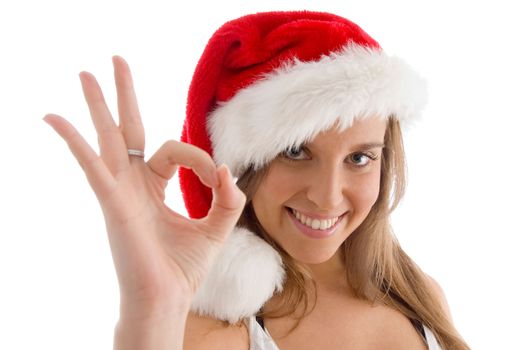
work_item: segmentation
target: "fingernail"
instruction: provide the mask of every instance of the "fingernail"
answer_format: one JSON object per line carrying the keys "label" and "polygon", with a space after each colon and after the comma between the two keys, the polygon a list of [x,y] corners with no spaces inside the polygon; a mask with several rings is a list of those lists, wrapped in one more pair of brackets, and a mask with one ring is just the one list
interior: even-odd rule
{"label": "fingernail", "polygon": [[214,171],[210,171],[209,176],[211,183],[213,187],[218,187],[220,184],[219,175],[218,170],[212,170]]}
{"label": "fingernail", "polygon": [[226,164],[221,165],[225,167],[228,174],[228,177],[233,181],[231,182],[235,184],[237,182],[238,178],[233,177],[233,176],[229,168]]}
{"label": "fingernail", "polygon": [[[227,175],[228,178],[232,179],[232,176],[229,169],[227,165],[223,163],[221,166],[219,166],[217,170],[218,178],[220,178],[219,172],[220,173],[221,171],[225,171]],[[223,169],[225,170],[222,170]]]}

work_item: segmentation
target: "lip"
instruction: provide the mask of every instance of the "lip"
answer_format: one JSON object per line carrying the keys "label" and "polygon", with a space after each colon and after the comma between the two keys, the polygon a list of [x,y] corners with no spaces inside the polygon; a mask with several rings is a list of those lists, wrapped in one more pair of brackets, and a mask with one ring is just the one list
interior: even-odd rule
{"label": "lip", "polygon": [[306,236],[310,238],[319,239],[327,238],[334,234],[343,218],[345,214],[340,216],[335,224],[331,228],[324,230],[316,230],[309,227],[303,224],[299,221],[297,219],[293,214],[291,210],[286,209],[286,211],[293,224],[298,230],[300,232]]}
{"label": "lip", "polygon": [[343,216],[346,212],[338,215],[339,214],[329,215],[322,215],[294,208],[293,208],[288,207],[286,208],[293,209],[304,215],[315,219],[324,220],[329,220],[334,218]]}

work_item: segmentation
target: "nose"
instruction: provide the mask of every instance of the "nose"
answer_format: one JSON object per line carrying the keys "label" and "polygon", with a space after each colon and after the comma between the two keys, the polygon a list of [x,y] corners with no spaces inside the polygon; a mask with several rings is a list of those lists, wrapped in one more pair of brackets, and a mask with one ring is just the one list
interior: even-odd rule
{"label": "nose", "polygon": [[344,192],[346,184],[344,175],[340,165],[328,165],[326,166],[320,166],[311,177],[312,178],[308,181],[307,198],[315,204],[318,210],[322,210],[331,211],[342,206],[340,205],[344,199]]}

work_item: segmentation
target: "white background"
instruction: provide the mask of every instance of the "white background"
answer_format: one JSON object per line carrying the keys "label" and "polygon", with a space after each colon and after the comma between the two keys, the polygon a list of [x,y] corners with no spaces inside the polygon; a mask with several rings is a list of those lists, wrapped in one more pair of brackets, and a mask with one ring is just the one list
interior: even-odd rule
{"label": "white background", "polygon": [[[167,139],[179,139],[185,108],[186,91],[195,65],[211,33],[225,21],[249,13],[268,10],[307,9],[334,12],[357,22],[390,53],[402,57],[429,80],[430,98],[423,121],[404,135],[409,167],[409,190],[393,221],[399,241],[411,257],[443,286],[457,327],[473,349],[525,349],[523,340],[525,307],[525,197],[525,109],[526,53],[525,44],[526,22],[517,1],[330,1],[218,1],[208,3],[194,0],[185,5],[183,1],[35,1],[3,1],[0,6],[0,146],[2,161],[0,176],[0,349],[111,349],[113,329],[118,317],[118,288],[101,213],[82,171],[62,140],[41,119],[47,112],[66,116],[96,148],[96,138],[81,91],[78,73],[86,69],[97,76],[112,110],[116,111],[111,55],[118,54],[129,60],[147,133],[147,158]],[[176,210],[185,212],[176,180],[169,188],[169,201]]]}

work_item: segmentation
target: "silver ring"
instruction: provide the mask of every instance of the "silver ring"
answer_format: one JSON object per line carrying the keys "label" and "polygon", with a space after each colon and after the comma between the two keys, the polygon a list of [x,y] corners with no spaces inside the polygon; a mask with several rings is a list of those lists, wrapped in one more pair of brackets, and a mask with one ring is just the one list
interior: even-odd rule
{"label": "silver ring", "polygon": [[136,156],[139,157],[144,158],[145,155],[143,151],[134,149],[128,149],[127,151],[128,155],[132,156]]}

